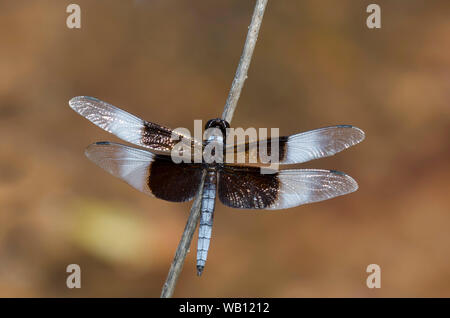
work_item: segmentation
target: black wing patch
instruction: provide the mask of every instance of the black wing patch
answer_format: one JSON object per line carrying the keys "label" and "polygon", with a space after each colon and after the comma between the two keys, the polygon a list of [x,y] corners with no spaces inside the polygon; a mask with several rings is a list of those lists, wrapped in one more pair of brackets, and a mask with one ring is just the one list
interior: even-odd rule
{"label": "black wing patch", "polygon": [[277,177],[278,173],[272,174],[261,174],[259,167],[231,166],[225,166],[219,171],[218,186],[218,195],[221,202],[230,207],[244,209],[264,209],[274,205],[278,197],[279,181]]}
{"label": "black wing patch", "polygon": [[182,202],[191,200],[197,193],[201,180],[202,172],[202,168],[201,164],[183,163],[176,164],[171,159],[171,157],[157,155],[150,166],[148,182],[148,186],[155,197],[169,201],[176,202]]}

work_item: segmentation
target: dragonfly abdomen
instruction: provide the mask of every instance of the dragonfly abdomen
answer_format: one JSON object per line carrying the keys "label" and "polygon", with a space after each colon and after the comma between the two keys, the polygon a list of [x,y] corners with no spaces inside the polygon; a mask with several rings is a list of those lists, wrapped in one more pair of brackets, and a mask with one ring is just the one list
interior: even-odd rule
{"label": "dragonfly abdomen", "polygon": [[199,276],[202,274],[206,261],[210,242],[212,229],[214,210],[215,205],[216,187],[216,183],[217,179],[216,175],[216,171],[208,171],[203,188],[201,209],[201,213],[199,229],[199,233],[197,253],[197,273]]}

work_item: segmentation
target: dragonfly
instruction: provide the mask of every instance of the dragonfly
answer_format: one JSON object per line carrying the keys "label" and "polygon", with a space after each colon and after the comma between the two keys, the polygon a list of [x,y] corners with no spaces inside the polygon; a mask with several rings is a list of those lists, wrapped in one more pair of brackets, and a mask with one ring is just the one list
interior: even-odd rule
{"label": "dragonfly", "polygon": [[[210,119],[205,126],[205,130],[212,128],[219,130],[221,134],[214,134],[205,141],[196,139],[166,127],[147,121],[94,97],[79,96],[71,99],[68,103],[73,110],[99,127],[125,141],[143,148],[143,149],[106,141],[93,143],[86,148],[85,155],[93,162],[114,176],[121,179],[136,189],[150,196],[172,202],[184,202],[192,200],[197,194],[204,177],[201,201],[201,210],[197,249],[197,274],[201,276],[206,263],[211,237],[216,195],[224,206],[238,209],[279,210],[329,199],[354,192],[358,189],[358,184],[352,177],[340,171],[315,169],[281,169],[271,173],[262,173],[261,168],[248,164],[234,164],[223,162],[207,162],[203,159],[199,162],[174,162],[172,152],[178,142],[176,136],[185,141],[193,147],[203,149],[211,143],[223,143],[224,152],[232,152],[250,157],[249,141],[244,147],[225,144],[229,123],[222,119]],[[365,137],[363,130],[351,125],[336,125],[278,138],[278,163],[284,165],[303,163],[315,159],[331,156],[361,142]]]}

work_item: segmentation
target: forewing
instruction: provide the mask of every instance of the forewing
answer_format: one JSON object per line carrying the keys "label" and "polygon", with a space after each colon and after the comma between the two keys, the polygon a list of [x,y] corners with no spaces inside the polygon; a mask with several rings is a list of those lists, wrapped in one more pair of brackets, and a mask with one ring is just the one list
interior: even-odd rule
{"label": "forewing", "polygon": [[262,145],[266,145],[264,152],[267,156],[271,156],[273,151],[277,150],[272,146],[278,142],[278,156],[275,156],[278,160],[280,164],[293,164],[306,162],[315,159],[331,156],[356,144],[362,141],[365,136],[363,131],[356,127],[349,125],[338,125],[309,131],[289,136],[285,136],[251,143],[227,146],[226,152],[234,153],[234,158],[238,158],[239,155],[244,156],[246,163],[261,163],[260,149]]}
{"label": "forewing", "polygon": [[309,131],[294,135],[288,137],[284,146],[280,163],[288,164],[301,163],[320,158],[331,156],[348,148],[362,141],[365,136],[363,131],[356,127],[349,125],[339,125],[337,126],[327,127]]}
{"label": "forewing", "polygon": [[[92,123],[126,141],[139,146],[145,147],[156,153],[170,155],[171,151],[176,143],[177,144],[183,137],[185,142],[192,145],[197,142],[189,136],[185,136],[170,129],[150,122],[145,121],[127,112],[107,103],[92,97],[82,96],[72,98],[69,102],[70,107],[75,111],[92,122]],[[175,138],[171,139],[172,133]]]}

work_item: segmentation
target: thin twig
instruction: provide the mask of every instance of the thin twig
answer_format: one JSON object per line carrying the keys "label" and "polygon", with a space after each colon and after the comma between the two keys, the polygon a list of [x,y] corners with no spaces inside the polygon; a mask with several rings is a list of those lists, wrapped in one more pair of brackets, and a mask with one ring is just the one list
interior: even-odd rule
{"label": "thin twig", "polygon": [[[244,47],[226,103],[221,119],[231,122],[235,110],[245,81],[247,77],[247,74],[262,21],[264,13],[268,0],[257,0],[255,6]],[[204,170],[198,192],[194,200],[187,223],[178,246],[165,283],[162,289],[161,298],[167,298],[173,295],[176,283],[180,274],[196,228],[200,217],[201,204],[201,200],[206,173]]]}
{"label": "thin twig", "polygon": [[179,244],[176,251],[174,259],[172,263],[165,283],[162,290],[161,294],[161,298],[168,298],[172,296],[175,288],[176,283],[180,274],[190,245],[199,219],[201,207],[201,194],[202,192],[206,174],[206,169],[202,175],[197,197],[195,197],[194,202],[191,208],[190,214]]}
{"label": "thin twig", "polygon": [[238,101],[245,81],[247,78],[247,74],[254,50],[265,9],[268,0],[257,0],[250,25],[242,54],[240,60],[226,103],[222,116],[226,121],[231,122]]}

